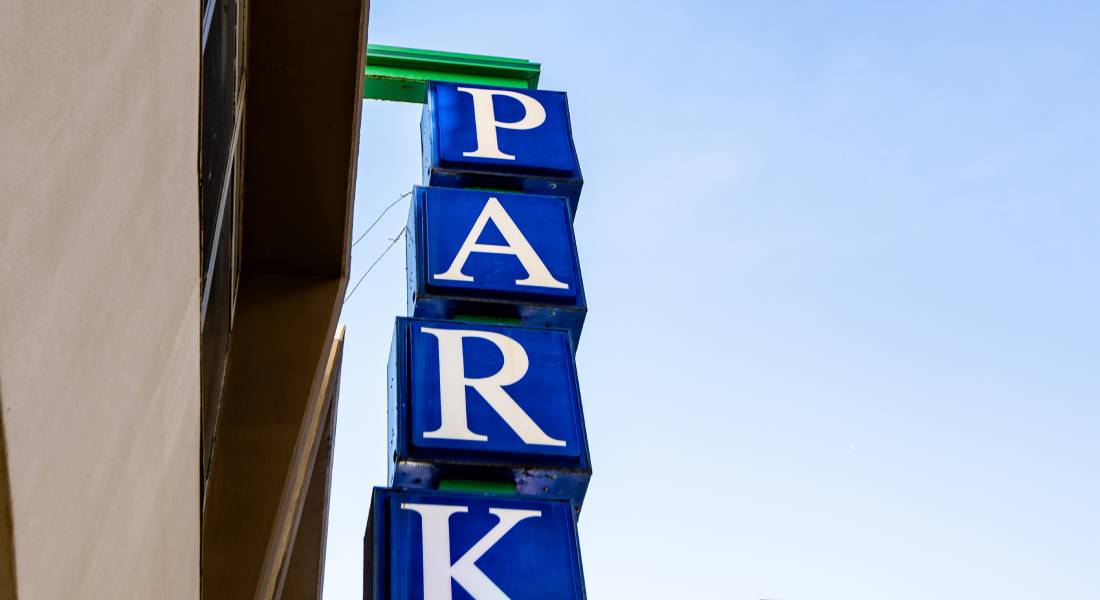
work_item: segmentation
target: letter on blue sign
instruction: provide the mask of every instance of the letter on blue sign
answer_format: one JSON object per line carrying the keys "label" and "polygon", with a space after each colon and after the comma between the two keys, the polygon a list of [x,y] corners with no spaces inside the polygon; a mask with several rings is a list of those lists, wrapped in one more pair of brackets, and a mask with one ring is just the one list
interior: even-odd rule
{"label": "letter on blue sign", "polygon": [[501,188],[568,197],[574,213],[583,183],[572,135],[567,97],[565,93],[543,90],[498,88],[467,84],[459,85],[442,82],[431,82],[428,87],[428,99],[422,120],[425,185],[459,188]]}
{"label": "letter on blue sign", "polygon": [[[503,388],[516,383],[527,373],[529,366],[528,356],[522,345],[511,338],[496,332],[467,329],[444,329],[421,327],[422,332],[435,336],[438,342],[441,425],[436,430],[422,432],[425,438],[477,441],[489,441],[487,436],[475,433],[469,429],[466,387],[474,389],[520,438],[526,445],[566,446],[566,441],[549,437]],[[467,377],[462,342],[466,337],[487,340],[499,349],[503,357],[503,364],[495,374],[478,378]]]}
{"label": "letter on blue sign", "polygon": [[592,473],[571,341],[567,330],[468,323],[453,321],[398,318],[390,355],[389,424],[390,483],[396,487],[433,488],[441,479],[460,478],[476,469],[484,469],[494,481],[516,481],[517,493],[535,496],[572,498],[579,510]]}
{"label": "letter on blue sign", "polygon": [[374,488],[365,542],[365,599],[374,600],[583,600],[585,594],[573,503],[562,499],[543,499],[463,493]]}
{"label": "letter on blue sign", "polygon": [[446,188],[417,188],[410,213],[407,260],[409,312],[418,318],[451,319],[460,314],[518,318],[523,325],[569,329],[574,340],[578,341],[587,308],[568,201],[566,197]]}
{"label": "letter on blue sign", "polygon": [[[546,111],[541,103],[529,95],[509,90],[462,87],[456,87],[457,91],[469,94],[473,97],[473,103],[477,149],[473,151],[464,151],[462,156],[508,160],[515,160],[516,156],[502,152],[498,147],[497,129],[527,130],[536,128],[546,122]],[[505,122],[497,120],[493,102],[493,96],[500,96],[512,98],[520,102],[524,110],[524,116],[516,121]]]}
{"label": "letter on blue sign", "polygon": [[423,554],[423,580],[425,600],[452,600],[452,578],[477,600],[508,600],[507,596],[475,563],[520,522],[526,519],[540,517],[542,511],[499,508],[489,508],[488,512],[498,519],[497,524],[456,561],[451,563],[450,517],[457,513],[466,513],[470,510],[465,506],[413,503],[402,503],[400,508],[416,512],[421,515]]}
{"label": "letter on blue sign", "polygon": [[[518,259],[527,273],[527,277],[515,280],[515,285],[559,289],[570,289],[568,284],[555,279],[539,256],[496,197],[490,196],[466,238],[446,272],[432,275],[435,280],[474,282],[474,277],[465,274],[461,271],[473,252],[513,255]],[[495,225],[505,240],[506,244],[482,244],[477,242],[490,221]]]}

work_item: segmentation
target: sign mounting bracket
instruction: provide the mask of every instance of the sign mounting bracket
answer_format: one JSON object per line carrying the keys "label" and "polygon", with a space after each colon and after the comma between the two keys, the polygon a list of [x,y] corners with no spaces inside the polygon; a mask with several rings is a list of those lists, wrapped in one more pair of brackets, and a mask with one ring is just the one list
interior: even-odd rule
{"label": "sign mounting bracket", "polygon": [[541,66],[529,60],[462,53],[416,49],[374,44],[368,44],[364,85],[364,98],[415,103],[425,103],[427,81],[439,81],[527,89],[537,89]]}

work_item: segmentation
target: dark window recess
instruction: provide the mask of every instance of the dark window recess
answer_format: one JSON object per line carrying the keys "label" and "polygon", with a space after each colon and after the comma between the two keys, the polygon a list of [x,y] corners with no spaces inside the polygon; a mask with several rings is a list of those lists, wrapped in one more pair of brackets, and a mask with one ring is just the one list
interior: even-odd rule
{"label": "dark window recess", "polygon": [[236,104],[240,69],[238,63],[239,34],[238,0],[205,0],[202,27],[200,146],[200,205],[202,296],[202,323],[200,347],[202,435],[201,463],[203,483],[208,474],[214,439],[232,323],[236,251],[239,224],[235,223],[238,207],[235,170],[231,168],[237,108]]}
{"label": "dark window recess", "polygon": [[[200,349],[202,398],[202,445],[203,479],[207,476],[220,403],[221,389],[226,365],[232,320],[234,277],[234,237],[236,212],[231,203],[224,212],[223,222],[215,246],[216,252],[210,278],[210,290],[203,323]],[[235,191],[234,173],[230,172],[229,198],[233,198]]]}
{"label": "dark window recess", "polygon": [[218,0],[211,7],[212,13],[203,48],[201,82],[202,98],[200,160],[200,177],[202,244],[204,275],[212,254],[216,224],[225,187],[234,128],[237,84],[237,0]]}

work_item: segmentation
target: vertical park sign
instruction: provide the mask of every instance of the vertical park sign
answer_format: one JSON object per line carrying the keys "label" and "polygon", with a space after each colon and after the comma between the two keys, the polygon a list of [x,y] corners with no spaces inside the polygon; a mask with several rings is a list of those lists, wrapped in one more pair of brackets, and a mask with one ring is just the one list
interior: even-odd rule
{"label": "vertical park sign", "polygon": [[489,600],[584,599],[585,591],[576,526],[592,472],[574,357],[587,309],[573,226],[582,180],[572,136],[567,96],[561,92],[435,81],[427,83],[422,125],[423,186],[414,187],[407,232],[408,316],[396,319],[388,367],[389,487],[374,490],[364,544],[364,597],[369,600]]}

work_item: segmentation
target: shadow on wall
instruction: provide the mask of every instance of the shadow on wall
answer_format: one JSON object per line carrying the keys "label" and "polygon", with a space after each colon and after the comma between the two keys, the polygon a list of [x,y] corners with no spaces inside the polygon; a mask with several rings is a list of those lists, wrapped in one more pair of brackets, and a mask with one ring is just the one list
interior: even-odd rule
{"label": "shadow on wall", "polygon": [[3,402],[2,381],[0,381],[0,600],[15,600],[17,596],[13,530],[12,521],[11,492],[8,471],[7,449],[4,421],[5,406]]}

